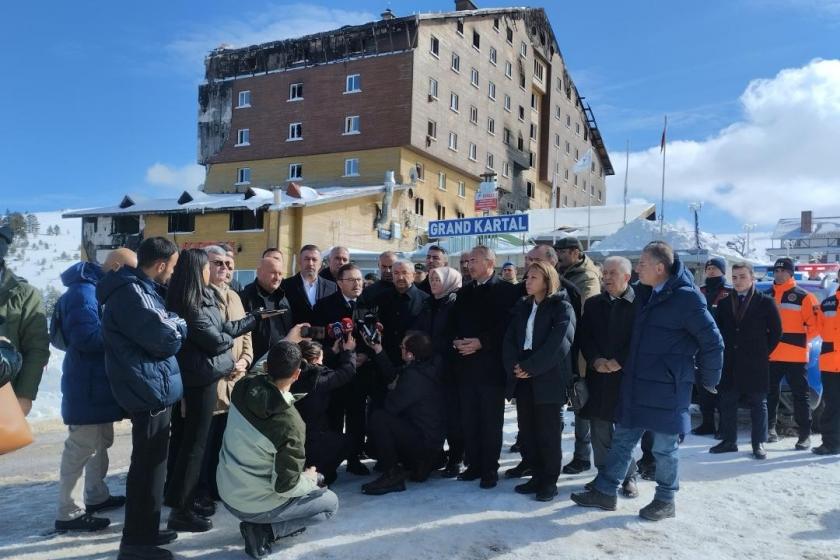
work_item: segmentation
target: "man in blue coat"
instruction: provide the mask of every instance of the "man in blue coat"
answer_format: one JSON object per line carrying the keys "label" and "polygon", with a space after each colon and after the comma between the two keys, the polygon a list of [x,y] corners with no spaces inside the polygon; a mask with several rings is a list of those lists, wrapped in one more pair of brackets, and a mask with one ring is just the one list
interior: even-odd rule
{"label": "man in blue coat", "polygon": [[[62,273],[61,278],[67,290],[57,302],[58,312],[53,318],[61,323],[54,328],[60,329],[66,346],[61,383],[62,395],[62,416],[69,432],[62,452],[59,480],[59,500],[55,525],[56,531],[94,531],[106,528],[110,522],[108,518],[94,517],[94,513],[121,507],[125,502],[125,496],[112,496],[105,482],[109,464],[108,451],[114,440],[113,422],[124,418],[124,413],[114,398],[105,370],[105,360],[99,306],[95,294],[96,286],[106,271],[117,270],[123,266],[137,267],[137,256],[132,250],[121,248],[110,253],[103,266],[93,262],[78,262]],[[85,507],[81,507],[77,501],[81,488],[80,482],[83,470]]]}
{"label": "man in blue coat", "polygon": [[678,487],[678,454],[679,434],[690,431],[689,407],[695,376],[697,383],[713,393],[720,380],[723,358],[722,338],[702,296],[694,285],[691,275],[667,243],[654,240],[643,249],[637,268],[640,285],[637,290],[635,319],[629,352],[626,361],[616,413],[617,425],[609,454],[595,481],[593,489],[572,495],[571,499],[579,505],[612,511],[616,509],[618,490],[632,460],[632,452],[646,430],[653,432],[653,453],[656,458],[656,493],[653,501],[638,512],[642,518],[655,521],[675,516],[674,498]]}
{"label": "man in blue coat", "polygon": [[166,310],[162,294],[178,260],[178,246],[164,237],[152,237],[143,241],[137,251],[138,268],[125,267],[104,276],[96,288],[97,299],[103,307],[102,323],[106,371],[115,400],[128,414],[132,422],[132,452],[126,485],[126,514],[118,560],[152,559],[167,560],[172,558],[171,552],[158,546],[174,541],[178,535],[173,531],[159,529],[167,456],[172,405],[181,399],[184,392],[176,356],[186,335],[186,324],[184,320]]}

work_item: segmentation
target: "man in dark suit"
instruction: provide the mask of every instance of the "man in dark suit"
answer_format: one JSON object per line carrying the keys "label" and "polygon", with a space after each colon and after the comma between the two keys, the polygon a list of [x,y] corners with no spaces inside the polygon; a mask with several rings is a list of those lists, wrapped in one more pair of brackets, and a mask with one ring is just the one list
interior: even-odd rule
{"label": "man in dark suit", "polygon": [[314,245],[306,245],[301,248],[298,259],[299,268],[300,272],[294,276],[282,281],[281,286],[285,293],[291,307],[292,315],[297,323],[313,323],[314,317],[314,307],[317,301],[336,292],[337,288],[336,283],[318,275],[322,261],[319,248]]}
{"label": "man in dark suit", "polygon": [[737,452],[737,413],[740,396],[744,394],[751,410],[753,456],[757,459],[766,459],[766,452],[764,447],[768,434],[767,394],[769,386],[769,356],[779,342],[782,332],[781,316],[772,298],[755,290],[753,267],[747,263],[736,263],[732,268],[733,292],[717,304],[716,318],[724,343],[724,363],[720,385],[720,430],[723,441],[709,449],[711,453]]}
{"label": "man in dark suit", "polygon": [[[369,474],[369,470],[360,460],[364,445],[366,430],[366,402],[370,388],[372,373],[372,364],[368,363],[371,351],[362,341],[361,333],[355,332],[355,338],[359,342],[356,351],[356,361],[357,375],[350,383],[332,392],[329,411],[331,429],[338,432],[343,431],[351,436],[353,443],[353,449],[347,462],[347,470],[353,474],[364,475]],[[360,300],[363,284],[362,271],[355,265],[350,263],[341,267],[337,272],[338,291],[317,301],[314,310],[314,324],[330,329],[329,325],[347,318],[355,322],[370,313],[376,314],[376,307],[370,307]],[[334,368],[339,366],[335,357],[328,354],[325,358],[328,365]]]}
{"label": "man in dark suit", "polygon": [[497,486],[504,417],[504,403],[506,376],[502,361],[503,338],[510,319],[510,312],[517,298],[517,287],[501,280],[495,273],[496,254],[487,247],[479,246],[470,251],[469,270],[472,281],[458,291],[449,326],[456,355],[453,367],[461,401],[467,469],[458,476],[458,480],[471,481],[480,479],[480,487],[487,489]]}
{"label": "man in dark suit", "polygon": [[426,271],[427,275],[421,282],[417,283],[417,287],[422,291],[430,295],[431,293],[430,279],[428,277],[428,273],[435,268],[444,267],[448,267],[447,251],[442,247],[437,245],[433,245],[428,248],[426,256]]}

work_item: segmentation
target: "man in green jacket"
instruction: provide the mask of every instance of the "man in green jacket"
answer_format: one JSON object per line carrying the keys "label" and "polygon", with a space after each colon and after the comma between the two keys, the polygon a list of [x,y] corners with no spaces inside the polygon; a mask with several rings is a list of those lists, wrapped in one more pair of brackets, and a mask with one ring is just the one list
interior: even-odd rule
{"label": "man in green jacket", "polygon": [[12,378],[12,387],[25,415],[28,415],[35,400],[44,369],[49,359],[49,338],[45,313],[39,291],[24,280],[16,276],[6,267],[5,257],[13,239],[13,232],[9,226],[2,226],[0,230],[0,317],[4,317],[4,323],[0,327],[0,335],[8,338],[11,344],[18,349],[23,359],[20,371]]}
{"label": "man in green jacket", "polygon": [[224,435],[217,473],[219,494],[227,509],[242,521],[240,531],[245,541],[247,553],[254,558],[260,558],[271,552],[271,542],[302,532],[314,516],[332,517],[338,509],[338,497],[323,485],[323,477],[312,467],[305,469],[305,425],[294,404],[297,397],[290,392],[291,385],[299,378],[302,356],[297,344],[284,340],[274,345],[268,353],[266,365],[267,375],[250,376],[238,381],[232,393],[228,422]]}

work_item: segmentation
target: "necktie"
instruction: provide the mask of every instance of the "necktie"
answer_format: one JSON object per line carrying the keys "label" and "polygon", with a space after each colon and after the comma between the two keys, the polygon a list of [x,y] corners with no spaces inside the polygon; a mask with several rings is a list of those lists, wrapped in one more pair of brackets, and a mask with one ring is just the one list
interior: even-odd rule
{"label": "necktie", "polygon": [[740,313],[743,313],[744,309],[745,299],[746,301],[746,295],[738,295],[738,309]]}
{"label": "necktie", "polygon": [[356,300],[349,300],[348,302],[348,306],[350,309],[351,314],[355,311],[356,307]]}

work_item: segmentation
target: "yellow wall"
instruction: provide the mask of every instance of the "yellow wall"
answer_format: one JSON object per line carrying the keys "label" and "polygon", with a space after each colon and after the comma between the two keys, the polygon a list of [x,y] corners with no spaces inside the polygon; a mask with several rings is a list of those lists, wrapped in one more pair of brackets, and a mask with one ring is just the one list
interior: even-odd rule
{"label": "yellow wall", "polygon": [[[408,183],[409,169],[420,162],[424,168],[424,181],[418,181],[413,189],[415,197],[420,197],[424,199],[425,211],[422,223],[437,219],[435,204],[439,203],[446,207],[446,219],[456,219],[456,211],[460,210],[467,217],[475,216],[474,207],[475,194],[480,180],[477,178],[427,157],[412,149],[404,148],[401,152],[400,174]],[[446,175],[446,191],[439,190],[438,186],[439,174],[442,170]],[[465,197],[458,197],[458,181],[464,181],[466,189]],[[414,201],[410,200],[410,209],[414,211]]]}
{"label": "yellow wall", "polygon": [[[399,169],[400,148],[381,149],[259,160],[209,165],[205,185],[205,193],[217,193],[243,191],[248,187],[285,186],[288,181],[289,165],[293,163],[303,164],[303,179],[295,181],[303,185],[315,187],[324,186],[369,186],[383,183],[385,171]],[[343,177],[345,160],[349,158],[359,158],[359,177]],[[248,166],[251,170],[251,181],[249,185],[236,185],[237,169]]]}

